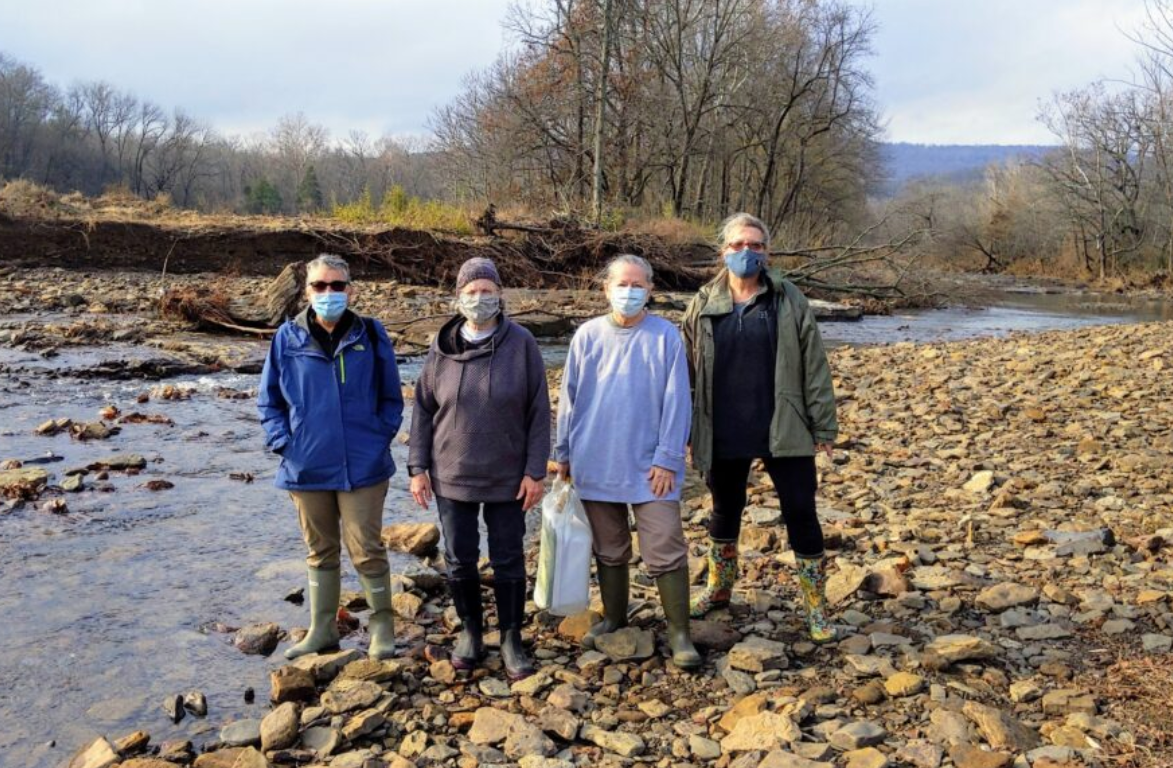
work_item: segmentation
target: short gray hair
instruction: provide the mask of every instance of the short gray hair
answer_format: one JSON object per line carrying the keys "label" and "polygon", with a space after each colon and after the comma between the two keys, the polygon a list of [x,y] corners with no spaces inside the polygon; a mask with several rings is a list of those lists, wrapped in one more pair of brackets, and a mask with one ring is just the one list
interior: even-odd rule
{"label": "short gray hair", "polygon": [[334,254],[322,253],[306,264],[306,274],[317,268],[330,269],[342,272],[345,276],[346,281],[350,281],[350,272],[348,264],[342,257]]}
{"label": "short gray hair", "polygon": [[654,272],[652,267],[647,260],[639,256],[631,254],[619,254],[610,260],[607,264],[601,275],[603,284],[608,285],[612,278],[616,268],[622,265],[632,265],[640,268],[644,273],[649,285],[654,284]]}
{"label": "short gray hair", "polygon": [[731,233],[738,228],[747,227],[755,228],[762,232],[763,238],[768,247],[770,240],[770,233],[768,228],[762,220],[746,212],[739,212],[728,217],[722,222],[718,230],[717,246],[719,250],[724,250],[729,241]]}

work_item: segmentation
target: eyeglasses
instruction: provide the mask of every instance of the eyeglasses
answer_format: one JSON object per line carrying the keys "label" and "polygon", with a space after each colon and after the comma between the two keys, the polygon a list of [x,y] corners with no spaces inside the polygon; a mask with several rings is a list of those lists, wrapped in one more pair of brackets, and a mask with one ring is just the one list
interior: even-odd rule
{"label": "eyeglasses", "polygon": [[759,252],[766,250],[767,243],[760,241],[734,241],[726,244],[727,248],[737,252],[746,249]]}
{"label": "eyeglasses", "polygon": [[334,292],[344,292],[347,288],[350,282],[343,280],[337,280],[333,281],[313,281],[309,283],[310,288],[317,293],[321,293],[329,289]]}

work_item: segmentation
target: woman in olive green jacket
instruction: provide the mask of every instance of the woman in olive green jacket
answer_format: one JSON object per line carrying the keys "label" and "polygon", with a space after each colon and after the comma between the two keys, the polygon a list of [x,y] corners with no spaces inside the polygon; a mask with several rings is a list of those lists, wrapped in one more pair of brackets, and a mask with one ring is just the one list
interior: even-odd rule
{"label": "woman in olive green jacket", "polygon": [[709,521],[708,586],[692,603],[692,615],[697,618],[728,603],[738,572],[738,541],[751,461],[762,459],[778,493],[790,542],[795,552],[811,638],[819,643],[835,639],[835,631],[826,618],[826,577],[822,530],[816,514],[816,450],[830,454],[838,429],[831,372],[810,303],[794,285],[766,269],[770,233],[764,223],[749,214],[739,212],[725,221],[719,233],[724,266],[716,278],[697,292],[686,312],[683,325],[694,389],[691,449],[693,464],[705,477],[713,496],[713,510]]}

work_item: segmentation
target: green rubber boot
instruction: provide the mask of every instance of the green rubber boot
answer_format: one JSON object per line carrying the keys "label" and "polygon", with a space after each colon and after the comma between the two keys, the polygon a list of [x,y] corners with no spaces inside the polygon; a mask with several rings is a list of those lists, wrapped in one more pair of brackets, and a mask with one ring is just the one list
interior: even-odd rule
{"label": "green rubber boot", "polygon": [[337,627],[337,614],[339,605],[341,582],[339,569],[325,570],[310,567],[308,571],[308,587],[311,621],[310,627],[303,640],[284,651],[285,658],[289,659],[338,647],[340,637]]}
{"label": "green rubber boot", "polygon": [[370,638],[369,655],[371,659],[378,660],[391,658],[395,655],[394,621],[389,573],[376,577],[359,576],[367,602],[372,611],[368,624]]}
{"label": "green rubber boot", "polygon": [[629,600],[629,565],[612,566],[597,562],[597,573],[604,610],[604,618],[589,629],[581,641],[583,648],[595,649],[595,639],[599,636],[627,626],[627,619]]}
{"label": "green rubber boot", "polygon": [[738,541],[711,540],[707,558],[707,581],[705,589],[690,602],[690,616],[699,620],[712,610],[725,607],[729,604],[738,573]]}
{"label": "green rubber boot", "polygon": [[689,592],[688,571],[686,567],[659,576],[656,580],[667,625],[667,637],[672,653],[672,663],[680,669],[695,669],[701,665],[703,660],[690,639]]}
{"label": "green rubber boot", "polygon": [[796,557],[799,579],[811,640],[818,644],[833,642],[837,637],[837,633],[826,617],[827,605],[825,593],[827,578],[825,557],[820,556],[816,558]]}

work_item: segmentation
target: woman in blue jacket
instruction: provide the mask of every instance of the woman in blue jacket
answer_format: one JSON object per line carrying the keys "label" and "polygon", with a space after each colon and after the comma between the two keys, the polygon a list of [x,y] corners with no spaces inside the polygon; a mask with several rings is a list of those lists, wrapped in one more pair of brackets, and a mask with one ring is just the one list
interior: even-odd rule
{"label": "woman in blue jacket", "polygon": [[337,646],[339,639],[336,622],[340,593],[340,548],[344,541],[370,606],[370,656],[379,660],[394,654],[394,634],[388,561],[381,541],[382,513],[389,480],[396,470],[389,448],[402,422],[403,400],[393,346],[380,322],[358,315],[346,308],[354,293],[347,263],[338,256],[323,254],[307,264],[307,296],[311,306],[278,328],[264,366],[258,401],[267,447],[282,457],[275,485],[288,491],[296,507],[307,548],[311,625],[305,638],[285,652],[287,659]]}

